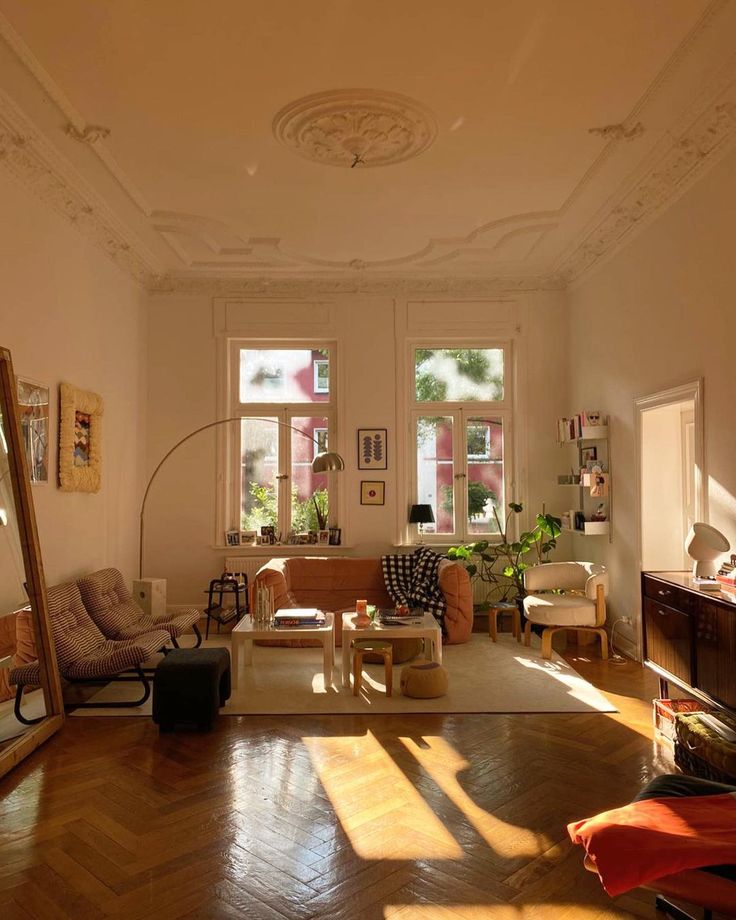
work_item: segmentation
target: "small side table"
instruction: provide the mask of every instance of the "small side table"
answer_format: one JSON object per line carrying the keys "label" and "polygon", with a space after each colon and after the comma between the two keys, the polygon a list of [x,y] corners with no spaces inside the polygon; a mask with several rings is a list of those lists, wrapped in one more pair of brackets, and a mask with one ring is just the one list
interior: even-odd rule
{"label": "small side table", "polygon": [[[235,619],[239,621],[244,614],[248,613],[248,587],[247,576],[243,576],[243,583],[233,579],[220,578],[211,580],[208,588],[205,592],[208,596],[207,606],[204,611],[207,618],[205,639],[209,636],[210,620],[217,622],[218,634],[221,626]],[[222,603],[226,594],[234,595],[234,608],[225,608]]]}
{"label": "small side table", "polygon": [[512,635],[518,642],[522,642],[521,621],[520,612],[518,606],[514,603],[509,603],[503,602],[489,608],[488,612],[489,620],[489,635],[494,643],[497,641],[497,618],[499,614],[506,614],[510,613],[512,616]]}

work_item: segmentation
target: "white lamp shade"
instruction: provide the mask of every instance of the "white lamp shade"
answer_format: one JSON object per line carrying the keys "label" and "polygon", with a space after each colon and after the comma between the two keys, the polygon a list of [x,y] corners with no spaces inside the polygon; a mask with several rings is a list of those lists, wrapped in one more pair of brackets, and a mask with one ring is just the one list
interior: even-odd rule
{"label": "white lamp shade", "polygon": [[696,522],[690,529],[685,541],[685,550],[694,561],[693,570],[693,576],[703,578],[715,576],[718,567],[716,560],[730,550],[730,543],[723,534],[713,527],[702,522]]}

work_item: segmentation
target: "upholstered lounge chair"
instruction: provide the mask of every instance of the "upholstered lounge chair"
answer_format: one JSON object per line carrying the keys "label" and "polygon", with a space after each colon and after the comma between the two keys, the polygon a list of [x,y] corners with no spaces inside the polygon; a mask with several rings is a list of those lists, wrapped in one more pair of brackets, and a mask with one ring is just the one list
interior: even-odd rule
{"label": "upholstered lounge chair", "polygon": [[532,623],[544,627],[542,634],[542,657],[550,660],[552,653],[552,637],[556,631],[570,629],[592,633],[600,638],[602,659],[608,659],[608,641],[604,626],[606,619],[605,599],[608,589],[608,576],[605,566],[587,562],[561,562],[544,564],[531,567],[524,572],[524,581],[527,594],[523,602],[526,620],[525,633],[525,645],[530,646]]}
{"label": "upholstered lounge chair", "polygon": [[147,614],[138,606],[127,587],[121,573],[116,568],[107,568],[81,578],[77,582],[84,606],[92,619],[106,638],[118,640],[132,639],[154,630],[166,630],[174,647],[179,647],[177,639],[190,630],[196,635],[196,647],[201,646],[202,638],[197,625],[200,615],[196,608],[189,608],[158,620]]}
{"label": "upholstered lounge chair", "polygon": [[[89,707],[132,707],[144,704],[150,695],[150,682],[141,665],[165,647],[171,635],[164,629],[150,631],[134,638],[118,640],[106,639],[89,616],[76,583],[70,582],[48,588],[48,606],[59,671],[63,678],[71,683],[104,684],[114,681],[134,681],[143,684],[143,697],[132,701],[97,703],[77,703],[74,708]],[[25,686],[40,686],[40,665],[35,662],[11,670],[10,681],[16,684],[15,715],[23,724],[33,724],[22,716],[20,708]]]}

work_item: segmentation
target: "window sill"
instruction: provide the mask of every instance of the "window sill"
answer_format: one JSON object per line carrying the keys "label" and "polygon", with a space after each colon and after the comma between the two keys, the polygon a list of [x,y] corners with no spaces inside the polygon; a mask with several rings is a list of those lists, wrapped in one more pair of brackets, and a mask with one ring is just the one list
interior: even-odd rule
{"label": "window sill", "polygon": [[261,556],[267,553],[271,553],[275,556],[282,555],[311,555],[338,554],[343,551],[354,547],[346,544],[321,546],[317,544],[304,544],[298,545],[284,544],[240,545],[234,546],[223,544],[212,544],[211,548],[215,550],[224,550],[233,556]]}

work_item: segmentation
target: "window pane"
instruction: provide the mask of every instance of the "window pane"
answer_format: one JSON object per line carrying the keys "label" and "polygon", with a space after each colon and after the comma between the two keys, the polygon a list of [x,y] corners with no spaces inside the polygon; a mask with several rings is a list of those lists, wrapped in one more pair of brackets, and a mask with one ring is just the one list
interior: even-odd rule
{"label": "window pane", "polygon": [[[302,417],[290,419],[290,424],[305,436],[292,430],[291,437],[291,529],[298,533],[326,529],[328,517],[327,473],[314,474],[311,466],[314,455],[327,447],[328,420],[323,417]],[[323,517],[324,527],[320,526],[319,515]]]}
{"label": "window pane", "polygon": [[440,401],[469,402],[504,400],[504,358],[503,349],[464,349],[440,348],[436,349],[418,348],[415,352],[415,364],[416,398],[417,402]]}
{"label": "window pane", "polygon": [[279,427],[275,419],[241,420],[241,529],[259,531],[262,526],[273,526],[277,535],[279,531],[278,512],[278,482],[276,478],[278,466]]}
{"label": "window pane", "polygon": [[424,533],[446,534],[454,533],[454,508],[453,421],[452,417],[420,417],[417,421],[417,503],[432,505],[436,523],[424,525]]}
{"label": "window pane", "polygon": [[240,349],[240,373],[239,398],[241,403],[279,403],[324,402],[329,401],[329,353],[327,349]]}
{"label": "window pane", "polygon": [[500,532],[493,511],[493,507],[505,509],[503,459],[503,429],[501,420],[489,417],[468,419],[466,426],[467,448],[467,485],[468,519],[467,526],[469,534],[491,534]]}

